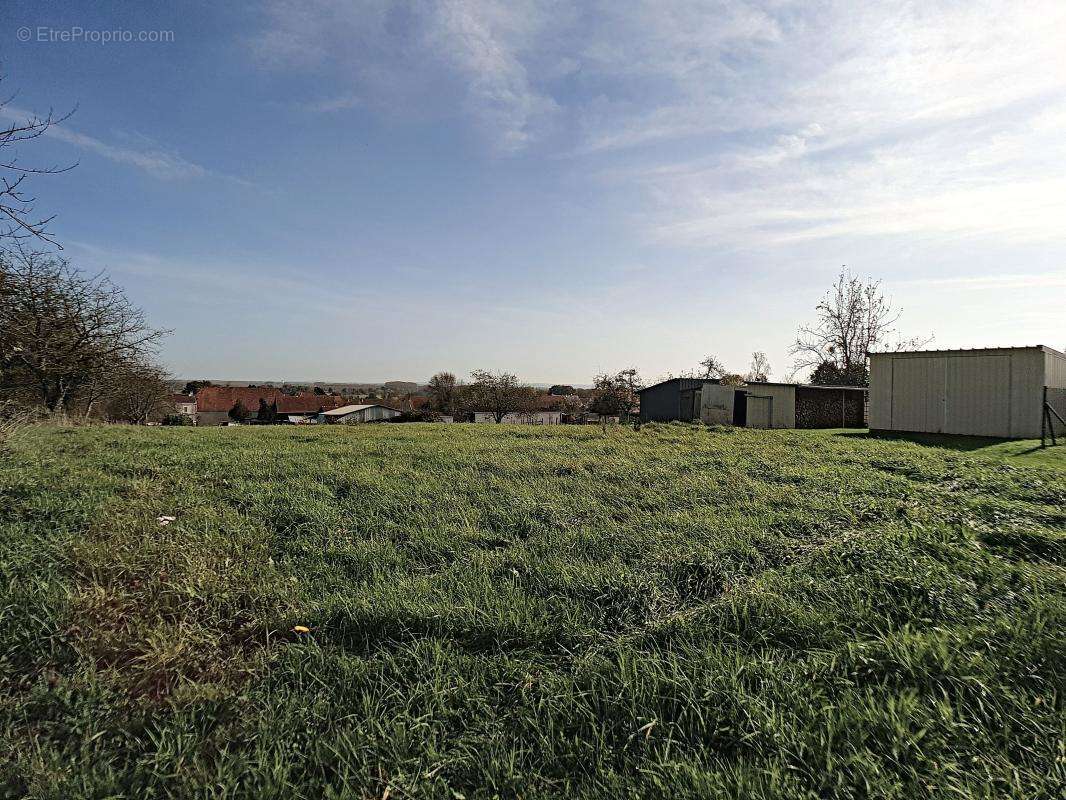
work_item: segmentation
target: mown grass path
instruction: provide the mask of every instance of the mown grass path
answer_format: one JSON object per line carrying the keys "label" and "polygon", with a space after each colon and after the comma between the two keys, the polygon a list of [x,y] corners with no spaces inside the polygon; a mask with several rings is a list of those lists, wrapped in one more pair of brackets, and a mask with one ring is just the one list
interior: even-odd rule
{"label": "mown grass path", "polygon": [[713,430],[676,425],[630,429],[387,425],[314,429],[38,429],[26,433],[0,462],[0,791],[11,797],[489,797],[1058,798],[1066,785],[1064,674],[1066,666],[1066,455],[1026,456],[1014,445],[984,455],[828,432]]}

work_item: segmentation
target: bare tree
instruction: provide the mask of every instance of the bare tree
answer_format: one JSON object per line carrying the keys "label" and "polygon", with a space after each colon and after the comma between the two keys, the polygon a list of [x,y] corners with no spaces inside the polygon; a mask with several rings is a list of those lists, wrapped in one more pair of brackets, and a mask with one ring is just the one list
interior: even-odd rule
{"label": "bare tree", "polygon": [[516,376],[510,373],[476,370],[471,374],[472,382],[464,392],[467,405],[471,406],[470,410],[492,411],[497,423],[501,423],[508,413],[535,411],[537,392],[530,387],[521,385]]}
{"label": "bare tree", "polygon": [[628,421],[641,398],[640,392],[644,387],[644,381],[641,377],[641,373],[636,371],[636,367],[629,367],[615,374],[615,381],[626,388],[626,405],[621,414],[624,421]]}
{"label": "bare tree", "polygon": [[635,395],[627,379],[626,371],[613,375],[603,374],[595,377],[592,397],[589,406],[590,410],[599,415],[604,427],[608,417],[617,416],[621,418],[627,416],[631,411],[635,401]]}
{"label": "bare tree", "polygon": [[81,410],[83,420],[88,421],[97,409],[98,404],[106,403],[115,387],[114,376],[103,372],[94,372],[83,384],[77,394],[76,400]]}
{"label": "bare tree", "polygon": [[169,401],[170,393],[167,374],[156,365],[145,363],[131,363],[120,366],[112,372],[110,396],[107,401],[107,409],[109,418],[135,424],[143,424],[155,417],[160,417],[173,410]]}
{"label": "bare tree", "polygon": [[751,363],[745,379],[748,382],[766,383],[771,375],[771,366],[765,353],[761,351],[754,351],[752,355]]}
{"label": "bare tree", "polygon": [[64,412],[79,392],[134,364],[150,364],[159,342],[168,332],[149,327],[143,312],[131,304],[123,292],[102,274],[87,275],[63,260],[17,248],[0,254],[0,393],[40,403],[50,412]]}
{"label": "bare tree", "polygon": [[584,405],[581,397],[575,394],[561,396],[561,401],[559,408],[561,412],[569,417],[573,418],[579,415],[584,409]]}
{"label": "bare tree", "polygon": [[428,383],[428,389],[433,410],[449,414],[455,411],[459,395],[459,386],[455,375],[449,372],[439,372],[432,376]]}
{"label": "bare tree", "polygon": [[607,417],[621,417],[630,407],[629,394],[625,384],[619,382],[616,375],[597,375],[593,383],[593,394],[592,401],[588,403],[588,410],[599,415],[601,425],[607,429]]}
{"label": "bare tree", "polygon": [[[901,314],[882,293],[880,281],[858,278],[843,268],[834,285],[816,307],[817,321],[814,325],[801,327],[790,352],[796,357],[795,366],[799,369],[820,369],[823,374],[837,376],[838,382],[864,386],[868,381],[868,354],[879,346],[886,346],[897,334],[896,326]],[[932,337],[903,340],[895,339],[893,349],[905,349],[919,347],[931,341]]]}
{"label": "bare tree", "polygon": [[[19,162],[17,150],[18,145],[43,136],[51,128],[69,118],[74,111],[58,118],[51,111],[44,117],[32,115],[20,122],[14,122],[0,130],[0,241],[35,238],[61,248],[46,228],[55,216],[39,216],[34,210],[36,198],[29,193],[26,183],[33,176],[61,173],[71,169],[77,164],[60,167],[29,166]],[[12,97],[0,101],[0,108],[9,105]]]}
{"label": "bare tree", "polygon": [[722,362],[712,355],[709,355],[699,362],[699,369],[696,376],[709,380],[720,378],[729,372]]}

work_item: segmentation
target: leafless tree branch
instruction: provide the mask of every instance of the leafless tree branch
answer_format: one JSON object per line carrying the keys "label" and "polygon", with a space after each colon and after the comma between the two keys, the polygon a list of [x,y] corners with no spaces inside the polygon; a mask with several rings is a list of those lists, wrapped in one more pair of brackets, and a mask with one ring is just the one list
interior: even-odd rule
{"label": "leafless tree branch", "polygon": [[[22,184],[28,176],[57,174],[73,169],[76,165],[45,167],[21,165],[14,151],[7,157],[8,149],[46,134],[49,129],[69,119],[75,113],[76,108],[57,118],[51,109],[43,118],[33,114],[24,122],[15,122],[0,130],[0,170],[11,174],[0,174],[0,242],[27,239],[35,239],[63,249],[48,230],[48,225],[54,220],[55,215],[39,216],[34,213],[36,197],[27,193]],[[0,102],[0,108],[9,104],[14,95]]]}
{"label": "leafless tree branch", "polygon": [[[844,382],[866,383],[869,353],[885,345],[896,336],[900,313],[882,293],[880,281],[859,278],[843,268],[833,286],[816,306],[817,320],[813,325],[801,326],[791,349],[795,369],[820,369],[840,376]],[[895,340],[900,349],[918,347],[928,343],[933,337]]]}

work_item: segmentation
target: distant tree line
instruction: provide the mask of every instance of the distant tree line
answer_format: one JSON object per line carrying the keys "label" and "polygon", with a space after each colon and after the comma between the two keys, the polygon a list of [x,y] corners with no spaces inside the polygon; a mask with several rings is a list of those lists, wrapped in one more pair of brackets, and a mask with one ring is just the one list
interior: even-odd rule
{"label": "distant tree line", "polygon": [[434,375],[427,385],[430,410],[450,415],[480,411],[492,412],[498,424],[510,413],[530,413],[537,410],[540,393],[533,387],[522,384],[514,374],[503,371],[474,370],[469,383],[461,383],[452,372],[441,372]]}
{"label": "distant tree line", "polygon": [[636,369],[630,368],[617,373],[596,376],[592,389],[577,389],[570,385],[556,384],[546,392],[522,383],[515,374],[504,371],[474,370],[468,382],[461,382],[452,372],[439,372],[430,379],[426,388],[429,398],[428,410],[432,413],[465,416],[475,411],[491,413],[498,424],[510,414],[528,414],[549,408],[576,419],[586,411],[604,417],[619,417],[627,420],[637,406],[637,394],[643,383]]}

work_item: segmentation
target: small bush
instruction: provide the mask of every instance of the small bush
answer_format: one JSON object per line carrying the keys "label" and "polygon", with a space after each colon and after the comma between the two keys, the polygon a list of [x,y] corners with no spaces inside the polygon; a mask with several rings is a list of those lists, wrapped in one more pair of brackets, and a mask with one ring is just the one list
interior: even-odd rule
{"label": "small bush", "polygon": [[167,426],[194,426],[194,421],[190,416],[183,414],[167,414],[162,420],[162,425]]}

